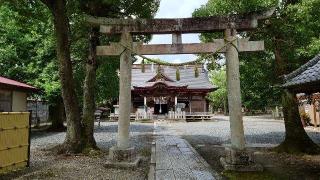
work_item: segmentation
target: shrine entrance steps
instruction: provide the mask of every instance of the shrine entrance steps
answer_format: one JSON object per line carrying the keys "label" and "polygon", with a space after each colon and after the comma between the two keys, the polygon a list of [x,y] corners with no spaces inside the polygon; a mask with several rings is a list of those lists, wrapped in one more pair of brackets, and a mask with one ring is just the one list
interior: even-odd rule
{"label": "shrine entrance steps", "polygon": [[168,180],[166,179],[175,180],[184,180],[188,179],[211,180],[220,179],[219,174],[212,170],[210,166],[194,149],[189,143],[175,134],[174,130],[167,130],[162,128],[161,124],[166,122],[155,122],[154,125],[155,127],[154,132],[155,138],[152,149],[151,162],[149,177],[150,180]]}

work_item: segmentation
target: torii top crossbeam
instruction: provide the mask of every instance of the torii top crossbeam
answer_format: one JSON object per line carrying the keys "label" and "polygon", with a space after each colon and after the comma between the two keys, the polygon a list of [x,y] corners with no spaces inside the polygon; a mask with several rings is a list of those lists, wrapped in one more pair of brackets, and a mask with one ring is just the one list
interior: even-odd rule
{"label": "torii top crossbeam", "polygon": [[119,34],[125,31],[134,34],[172,34],[173,32],[180,33],[193,33],[212,32],[216,32],[223,31],[226,29],[236,29],[240,31],[248,30],[256,28],[258,24],[257,20],[267,18],[274,13],[274,8],[267,11],[259,13],[254,13],[243,15],[220,16],[204,17],[188,18],[166,19],[120,19],[97,17],[99,18],[87,16],[87,20],[90,24],[100,26],[101,33],[112,34]]}
{"label": "torii top crossbeam", "polygon": [[[140,54],[148,55],[161,54],[173,54],[212,53],[214,50],[219,49],[225,45],[225,40],[223,39],[214,40],[214,42],[210,43],[182,44],[181,34],[186,33],[217,32],[227,29],[235,29],[238,31],[250,30],[256,28],[258,24],[258,20],[267,18],[272,15],[275,9],[273,8],[267,11],[258,13],[252,13],[245,15],[219,16],[208,17],[190,18],[166,19],[118,19],[98,17],[99,18],[88,16],[86,18],[89,23],[96,26],[100,26],[100,32],[107,34],[119,34],[123,33],[138,34],[173,34],[173,44],[143,45],[139,43],[133,44],[133,50]],[[261,41],[248,41],[248,39],[238,40],[239,52],[252,51],[260,51],[264,49],[264,43]],[[109,46],[97,46],[97,55],[119,55],[124,49],[120,43],[114,43]],[[225,49],[222,49],[218,52],[225,52]]]}

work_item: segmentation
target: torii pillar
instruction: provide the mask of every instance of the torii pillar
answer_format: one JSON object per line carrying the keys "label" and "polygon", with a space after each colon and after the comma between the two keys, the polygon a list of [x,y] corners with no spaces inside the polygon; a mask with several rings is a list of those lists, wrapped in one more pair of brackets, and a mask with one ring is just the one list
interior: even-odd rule
{"label": "torii pillar", "polygon": [[225,29],[225,37],[226,41],[233,43],[228,45],[227,44],[225,56],[226,54],[227,77],[228,101],[230,121],[231,141],[231,148],[239,150],[243,150],[245,149],[244,126],[243,128],[242,112],[241,110],[242,106],[241,99],[240,80],[239,63],[239,59],[237,49],[238,45],[236,40],[236,30],[232,29]]}
{"label": "torii pillar", "polygon": [[239,62],[238,43],[236,35],[237,31],[234,29],[226,29],[224,33],[226,42],[232,42],[227,45],[225,54],[226,58],[226,62],[227,70],[226,68],[227,80],[227,86],[229,113],[229,117],[231,137],[231,146],[226,148],[226,156],[221,158],[220,160],[223,166],[226,170],[247,171],[262,171],[263,167],[261,165],[253,163],[253,155],[248,152],[245,148],[244,125],[243,127],[242,109],[241,96],[240,81]]}
{"label": "torii pillar", "polygon": [[[117,145],[110,148],[109,153],[109,157],[112,162],[106,164],[106,166],[115,167],[120,167],[124,166],[128,167],[131,166],[135,166],[139,163],[140,159],[138,156],[137,158],[134,147],[130,147],[129,136],[130,119],[131,107],[131,82],[132,76],[131,72],[132,68],[132,54],[130,50],[126,49],[120,54],[120,70],[119,93],[119,111],[118,128]],[[128,32],[123,32],[121,35],[121,44],[122,44],[128,47],[132,47],[132,35]],[[121,162],[127,162],[125,163],[119,163]]]}

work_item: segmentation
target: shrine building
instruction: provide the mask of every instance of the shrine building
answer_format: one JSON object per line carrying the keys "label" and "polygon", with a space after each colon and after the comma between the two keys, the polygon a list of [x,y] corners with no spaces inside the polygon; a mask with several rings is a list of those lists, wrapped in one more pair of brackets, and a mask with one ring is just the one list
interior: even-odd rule
{"label": "shrine building", "polygon": [[137,64],[132,66],[132,83],[131,87],[132,107],[132,113],[141,112],[145,112],[156,115],[166,115],[170,112],[184,112],[187,114],[197,113],[201,114],[209,112],[209,103],[206,97],[209,93],[217,89],[218,88],[210,83],[208,76],[208,72],[201,66],[197,68],[197,73],[194,65],[188,65],[181,67],[160,66],[151,64],[144,65],[144,73],[141,64]]}

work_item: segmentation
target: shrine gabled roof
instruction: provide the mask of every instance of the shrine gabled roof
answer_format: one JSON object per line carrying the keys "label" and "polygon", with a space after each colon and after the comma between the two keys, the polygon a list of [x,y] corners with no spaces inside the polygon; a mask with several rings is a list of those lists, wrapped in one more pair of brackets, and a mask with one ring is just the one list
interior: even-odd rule
{"label": "shrine gabled roof", "polygon": [[0,88],[3,88],[1,87],[8,89],[6,88],[13,89],[21,91],[26,91],[30,92],[29,91],[33,92],[38,91],[38,89],[34,87],[24,83],[20,82],[10,79],[3,77],[0,76]]}
{"label": "shrine gabled roof", "polygon": [[149,80],[146,82],[155,82],[159,80],[160,79],[165,80],[163,81],[174,82],[174,80],[173,80],[164,74],[164,73],[161,72],[157,74]]}
{"label": "shrine gabled roof", "polygon": [[320,54],[319,54],[316,56],[308,62],[296,70],[289,74],[285,76],[285,82],[283,86],[286,87],[303,86],[310,84],[320,83]]}
{"label": "shrine gabled roof", "polygon": [[[174,86],[179,87],[187,86],[187,89],[202,90],[212,90],[217,89],[217,87],[211,84],[208,78],[208,75],[206,71],[201,71],[200,67],[199,70],[199,76],[195,78],[195,73],[193,68],[182,68],[178,71],[180,71],[180,79],[178,82],[176,79],[176,69],[171,67],[164,67],[162,72],[164,76],[168,77],[171,81],[164,81],[165,84],[172,87]],[[146,69],[144,73],[138,68],[133,68],[132,71],[132,84],[131,88],[134,89],[134,87],[148,87],[152,86],[155,82],[148,82],[150,79],[155,77],[157,73],[156,70]]]}

